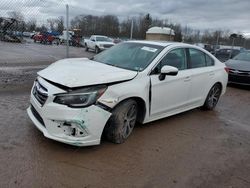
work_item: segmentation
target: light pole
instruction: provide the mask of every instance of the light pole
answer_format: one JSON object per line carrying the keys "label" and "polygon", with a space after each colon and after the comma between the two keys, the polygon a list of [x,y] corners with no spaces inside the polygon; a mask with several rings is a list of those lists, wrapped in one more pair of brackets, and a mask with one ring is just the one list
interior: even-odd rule
{"label": "light pole", "polygon": [[232,39],[232,43],[231,50],[229,56],[229,60],[231,58],[233,49],[234,47],[235,40],[238,36],[238,35],[234,33],[235,34],[231,34],[230,37]]}
{"label": "light pole", "polygon": [[216,56],[217,50],[217,46],[218,48],[220,35],[221,34],[217,33],[217,37],[216,44],[214,51],[215,54],[213,55]]}
{"label": "light pole", "polygon": [[66,5],[66,46],[67,44],[66,49],[66,57],[69,58],[69,7],[67,3]]}
{"label": "light pole", "polygon": [[133,19],[132,17],[131,25],[130,38],[131,41],[133,37],[133,28],[134,24]]}

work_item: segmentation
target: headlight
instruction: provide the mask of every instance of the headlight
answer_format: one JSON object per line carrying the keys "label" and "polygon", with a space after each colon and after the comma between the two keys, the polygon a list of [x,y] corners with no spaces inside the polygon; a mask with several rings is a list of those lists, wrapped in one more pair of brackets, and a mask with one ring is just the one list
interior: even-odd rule
{"label": "headlight", "polygon": [[106,90],[108,88],[105,86],[97,86],[99,87],[94,87],[86,88],[68,92],[69,93],[61,94],[57,94],[54,100],[54,102],[59,104],[66,105],[70,107],[77,108],[83,107],[87,107],[95,103],[97,103],[96,102]]}

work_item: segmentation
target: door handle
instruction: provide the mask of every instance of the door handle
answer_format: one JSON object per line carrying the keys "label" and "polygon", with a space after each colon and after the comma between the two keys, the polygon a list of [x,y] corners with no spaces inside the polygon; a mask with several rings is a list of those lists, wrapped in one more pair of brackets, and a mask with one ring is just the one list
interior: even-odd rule
{"label": "door handle", "polygon": [[191,78],[192,77],[188,76],[184,78],[184,82],[187,82],[191,80]]}

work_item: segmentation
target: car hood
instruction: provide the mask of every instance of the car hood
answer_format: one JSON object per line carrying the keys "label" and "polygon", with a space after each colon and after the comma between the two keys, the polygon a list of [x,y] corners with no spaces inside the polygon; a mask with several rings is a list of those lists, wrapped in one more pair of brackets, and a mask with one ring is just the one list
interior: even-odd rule
{"label": "car hood", "polygon": [[129,80],[133,79],[137,75],[137,71],[132,71],[100,63],[90,60],[86,58],[75,58],[73,59],[68,59],[60,60],[52,64],[44,70],[38,72],[38,75],[49,81],[71,88],[78,87],[95,85],[112,83],[117,82]]}
{"label": "car hood", "polygon": [[100,44],[105,45],[103,44],[108,45],[106,44],[111,45],[116,45],[112,42],[111,42],[101,41],[103,42],[99,41],[96,43]]}
{"label": "car hood", "polygon": [[229,60],[225,63],[228,68],[239,70],[246,71],[250,71],[250,62],[246,61],[243,61],[231,59]]}

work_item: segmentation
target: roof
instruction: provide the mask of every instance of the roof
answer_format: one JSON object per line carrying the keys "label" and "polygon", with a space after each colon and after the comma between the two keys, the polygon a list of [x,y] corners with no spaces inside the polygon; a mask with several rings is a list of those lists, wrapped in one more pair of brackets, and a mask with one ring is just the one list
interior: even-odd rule
{"label": "roof", "polygon": [[129,42],[127,43],[138,43],[148,45],[146,44],[151,45],[156,45],[161,46],[165,48],[171,46],[183,48],[193,48],[198,49],[204,52],[208,53],[205,49],[201,48],[201,47],[190,44],[180,42],[164,41],[156,41],[140,40],[136,40],[132,41],[127,41],[123,43]]}
{"label": "roof", "polygon": [[162,34],[171,35],[175,35],[175,33],[173,29],[166,27],[153,27],[147,30],[149,31],[145,32],[148,34]]}
{"label": "roof", "polygon": [[193,45],[192,45],[184,43],[179,42],[165,41],[157,41],[141,40],[135,40],[131,41],[126,41],[128,42],[139,43],[144,44],[148,44],[161,46],[166,47],[170,45],[180,45],[189,47],[191,46],[195,46]]}

